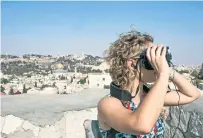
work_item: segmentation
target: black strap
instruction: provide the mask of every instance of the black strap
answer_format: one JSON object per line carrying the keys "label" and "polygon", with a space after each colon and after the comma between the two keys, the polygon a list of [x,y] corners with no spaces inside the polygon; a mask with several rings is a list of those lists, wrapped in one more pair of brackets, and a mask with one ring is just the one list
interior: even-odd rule
{"label": "black strap", "polygon": [[99,127],[98,122],[99,124],[98,120],[92,120],[91,122],[91,126],[94,137],[95,138],[102,138]]}
{"label": "black strap", "polygon": [[118,131],[112,128],[107,132],[107,138],[115,138],[115,135],[120,132],[118,132]]}
{"label": "black strap", "polygon": [[111,96],[116,98],[122,101],[131,101],[132,97],[130,92],[127,91],[122,89],[117,85],[113,82],[111,82],[110,87],[110,94]]}

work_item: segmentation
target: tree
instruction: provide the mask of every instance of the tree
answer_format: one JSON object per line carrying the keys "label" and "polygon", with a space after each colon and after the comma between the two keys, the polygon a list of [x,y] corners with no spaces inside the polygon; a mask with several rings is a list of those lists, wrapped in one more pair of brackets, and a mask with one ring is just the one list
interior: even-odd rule
{"label": "tree", "polygon": [[49,87],[49,85],[45,84],[46,85],[42,85],[41,89],[40,87],[41,90],[47,87]]}
{"label": "tree", "polygon": [[200,71],[198,75],[198,78],[203,80],[203,62],[200,70]]}
{"label": "tree", "polygon": [[12,87],[9,92],[9,95],[14,95],[14,91]]}
{"label": "tree", "polygon": [[92,72],[95,73],[102,73],[102,70],[96,69],[98,70],[93,69]]}
{"label": "tree", "polygon": [[62,75],[61,77],[60,75],[60,80],[65,80],[67,78]]}
{"label": "tree", "polygon": [[78,82],[80,82],[80,84],[85,84],[86,83],[86,79],[82,79]]}
{"label": "tree", "polygon": [[35,82],[35,87],[37,87],[37,82]]}
{"label": "tree", "polygon": [[54,82],[52,86],[55,87],[56,87],[56,82]]}
{"label": "tree", "polygon": [[188,73],[190,72],[187,70],[182,70],[177,72],[181,73],[179,74]]}
{"label": "tree", "polygon": [[1,92],[4,92],[5,89],[2,85],[1,88]]}
{"label": "tree", "polygon": [[24,83],[23,88],[23,93],[27,93],[27,90]]}
{"label": "tree", "polygon": [[196,80],[196,85],[198,89],[200,87],[200,83],[203,83],[203,81],[199,79]]}
{"label": "tree", "polygon": [[71,79],[70,83],[74,82],[73,81],[73,77],[71,77]]}
{"label": "tree", "polygon": [[2,78],[1,81],[2,84],[6,84],[9,83],[9,80],[8,80],[4,78]]}
{"label": "tree", "polygon": [[109,73],[109,69],[107,69],[106,68],[105,73]]}
{"label": "tree", "polygon": [[191,74],[193,77],[198,78],[198,73],[195,69]]}

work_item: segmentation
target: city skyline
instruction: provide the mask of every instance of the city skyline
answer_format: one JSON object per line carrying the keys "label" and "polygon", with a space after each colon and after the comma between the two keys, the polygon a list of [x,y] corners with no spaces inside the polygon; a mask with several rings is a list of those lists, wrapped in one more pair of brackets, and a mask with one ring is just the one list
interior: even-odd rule
{"label": "city skyline", "polygon": [[112,42],[116,40],[120,34],[131,30],[132,23],[138,31],[146,32],[152,35],[155,39],[156,44],[160,43],[169,46],[173,55],[173,61],[177,64],[184,64],[195,65],[203,63],[202,45],[203,43],[203,25],[203,2],[2,2],[2,45],[1,52],[4,53],[16,55],[31,54],[53,55],[62,54],[62,55],[86,53],[96,56],[102,56],[104,50],[108,48]]}

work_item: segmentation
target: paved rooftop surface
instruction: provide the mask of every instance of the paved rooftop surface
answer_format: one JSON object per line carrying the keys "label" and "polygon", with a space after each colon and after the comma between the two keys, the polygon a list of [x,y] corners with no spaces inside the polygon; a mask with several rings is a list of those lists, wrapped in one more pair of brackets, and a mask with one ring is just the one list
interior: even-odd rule
{"label": "paved rooftop surface", "polygon": [[[77,110],[82,110],[88,108],[96,107],[99,100],[104,96],[110,93],[108,89],[86,89],[81,92],[67,95],[27,95],[29,94],[15,95],[11,96],[9,95],[1,96],[1,104],[2,108],[1,112],[1,116],[12,115],[22,118],[31,122],[36,125],[50,125],[54,123],[62,118],[65,112],[74,110],[79,111]],[[203,114],[203,95],[202,97],[198,99],[198,100],[191,104],[184,106],[185,109],[191,111],[197,111]]]}
{"label": "paved rooftop surface", "polygon": [[80,110],[88,108],[96,107],[98,102],[101,98],[109,93],[109,90],[105,89],[86,89],[81,92],[72,94],[64,95],[31,95],[27,94],[17,95],[10,96],[12,95],[7,95],[1,96],[1,116],[12,115],[22,118],[31,122],[36,125],[43,125],[48,124],[50,125],[54,123],[62,118],[64,114],[64,112],[75,110]]}

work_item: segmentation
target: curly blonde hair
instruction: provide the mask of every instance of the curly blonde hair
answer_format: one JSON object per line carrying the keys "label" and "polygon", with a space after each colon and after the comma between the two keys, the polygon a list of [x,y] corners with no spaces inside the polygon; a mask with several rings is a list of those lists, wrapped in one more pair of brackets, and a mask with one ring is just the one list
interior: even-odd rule
{"label": "curly blonde hair", "polygon": [[110,67],[109,72],[113,81],[118,85],[121,86],[125,86],[129,85],[132,80],[136,77],[135,72],[134,72],[127,67],[127,60],[130,59],[135,59],[139,58],[140,53],[147,47],[145,47],[149,42],[153,42],[153,38],[150,35],[146,34],[141,34],[141,33],[134,30],[124,34],[121,34],[119,39],[114,42],[109,48],[108,50],[105,50],[104,55],[105,55],[104,58],[106,60]]}

